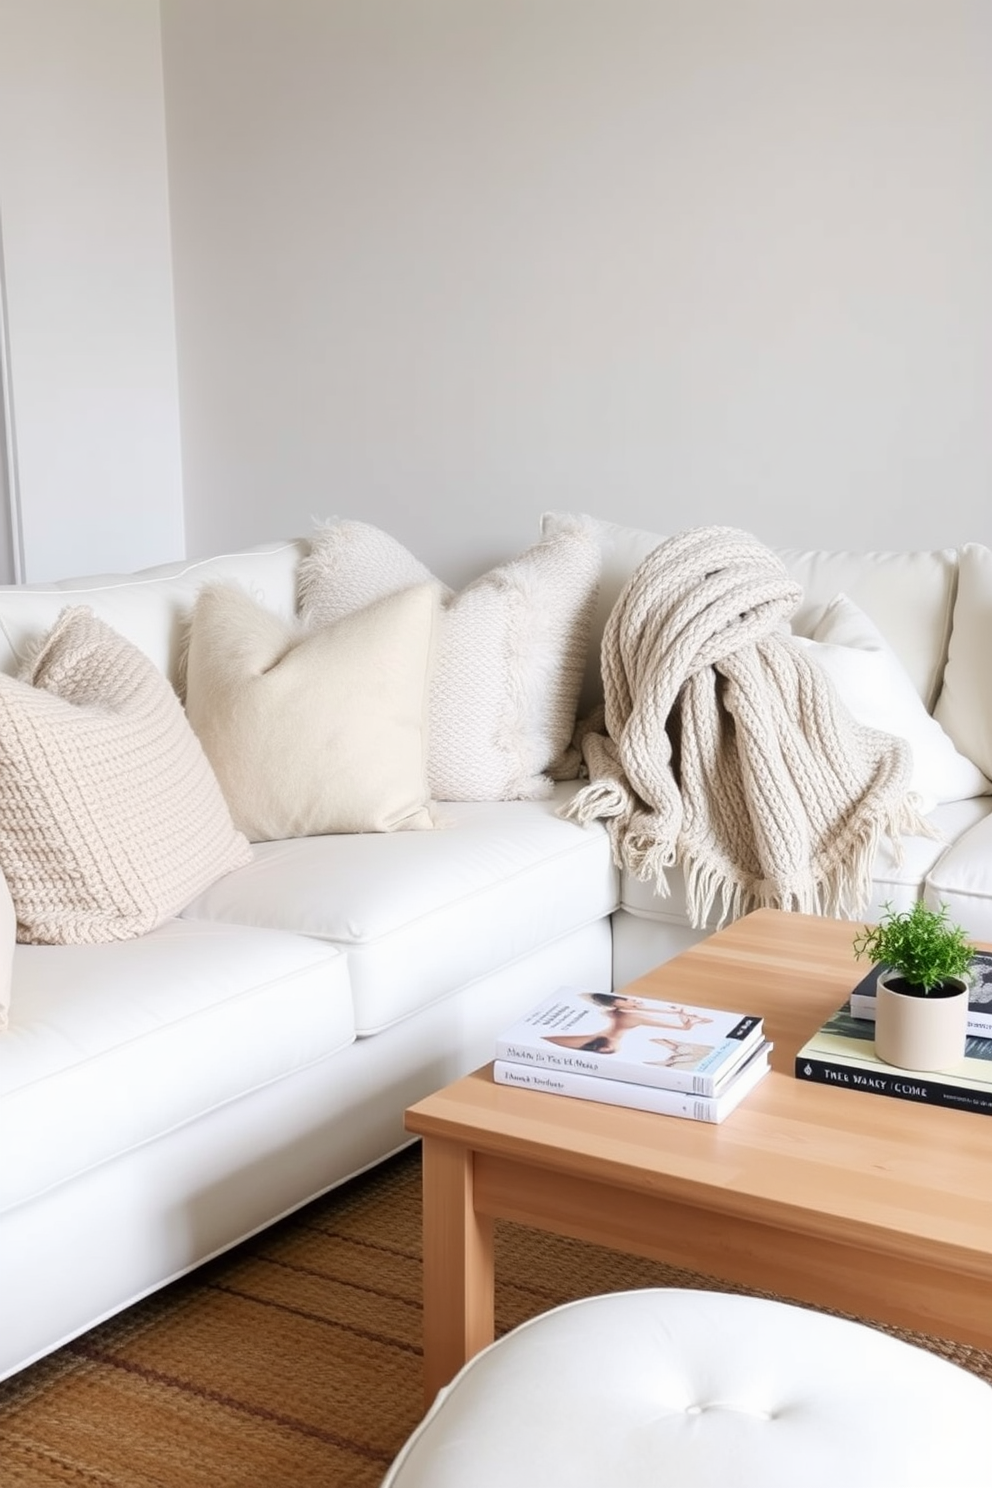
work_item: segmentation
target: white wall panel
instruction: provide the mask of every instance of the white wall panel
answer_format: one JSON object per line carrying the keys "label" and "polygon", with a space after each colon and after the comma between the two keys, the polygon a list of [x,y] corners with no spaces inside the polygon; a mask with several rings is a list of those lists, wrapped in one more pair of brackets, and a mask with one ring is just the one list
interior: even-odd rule
{"label": "white wall panel", "polygon": [[25,578],[38,581],[96,570],[125,569],[179,558],[183,553],[181,471],[159,15],[157,0],[0,0],[0,204],[7,297],[11,413],[16,437],[16,480]]}

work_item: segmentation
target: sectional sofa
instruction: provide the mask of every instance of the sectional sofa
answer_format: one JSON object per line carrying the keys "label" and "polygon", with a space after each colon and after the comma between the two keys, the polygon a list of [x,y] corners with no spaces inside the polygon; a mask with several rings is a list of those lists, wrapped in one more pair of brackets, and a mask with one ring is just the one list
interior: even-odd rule
{"label": "sectional sofa", "polygon": [[[534,548],[453,595],[387,535],[358,522],[330,521],[305,538],[125,576],[100,576],[0,590],[0,852],[8,893],[0,883],[0,1006],[10,1004],[0,1044],[0,1272],[5,1278],[0,1377],[14,1371],[404,1145],[405,1106],[490,1057],[494,1035],[559,983],[608,991],[707,933],[687,922],[676,874],[668,898],[616,868],[603,825],[577,826],[559,812],[580,784],[571,728],[597,702],[602,627],[628,576],[663,536],[567,513],[545,513]],[[793,623],[855,713],[871,724],[878,707],[913,747],[914,785],[937,832],[879,850],[872,905],[942,899],[975,937],[992,940],[992,673],[992,552],[970,545],[926,554],[782,553],[805,593]]]}

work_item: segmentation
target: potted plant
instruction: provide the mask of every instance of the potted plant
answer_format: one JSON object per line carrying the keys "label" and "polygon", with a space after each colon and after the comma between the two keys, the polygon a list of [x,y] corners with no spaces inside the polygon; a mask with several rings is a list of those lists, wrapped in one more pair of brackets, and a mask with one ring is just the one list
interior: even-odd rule
{"label": "potted plant", "polygon": [[877,981],[875,1044],[879,1057],[888,1064],[915,1070],[940,1070],[958,1061],[964,1054],[973,950],[962,928],[950,922],[945,903],[935,910],[917,900],[909,911],[894,912],[888,903],[877,925],[864,927],[854,938],[855,957],[866,957],[882,967]]}

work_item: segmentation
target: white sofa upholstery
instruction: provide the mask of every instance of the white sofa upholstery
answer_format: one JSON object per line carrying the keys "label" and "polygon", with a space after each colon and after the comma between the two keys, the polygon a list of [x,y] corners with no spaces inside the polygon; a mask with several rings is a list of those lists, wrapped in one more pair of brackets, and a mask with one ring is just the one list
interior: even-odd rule
{"label": "white sofa upholstery", "polygon": [[[617,874],[602,827],[580,828],[555,814],[575,784],[561,783],[547,800],[443,803],[440,830],[318,837],[255,844],[252,862],[217,880],[174,918],[142,938],[107,945],[17,946],[13,953],[10,1022],[0,1041],[0,1269],[6,1280],[0,1378],[404,1145],[405,1106],[490,1057],[494,1035],[556,985],[571,981],[604,991],[666,958],[703,932],[689,928],[677,888],[667,900]],[[177,683],[184,624],[204,582],[233,579],[280,615],[294,614],[303,540],[127,576],[106,576],[0,591],[0,669],[12,675],[66,605],[86,603]],[[959,557],[949,552],[910,555],[790,554],[786,560],[807,589],[800,623],[809,624],[839,589],[851,595],[884,631],[929,707],[939,709],[955,615]],[[945,898],[973,935],[992,940],[992,797],[980,796],[936,808],[947,842],[912,839],[899,863],[884,849],[876,866],[876,901]],[[601,627],[626,577],[659,536],[596,523],[604,560],[598,615],[590,645],[584,702],[596,695]],[[988,626],[972,583],[968,614]],[[961,638],[960,657],[982,656],[971,638]],[[984,747],[974,716],[964,734]],[[544,530],[565,519],[548,513]]]}

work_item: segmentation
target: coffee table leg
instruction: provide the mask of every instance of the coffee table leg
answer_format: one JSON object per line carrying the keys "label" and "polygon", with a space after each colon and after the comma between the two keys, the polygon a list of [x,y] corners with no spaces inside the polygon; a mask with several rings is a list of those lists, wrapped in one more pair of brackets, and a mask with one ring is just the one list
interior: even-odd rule
{"label": "coffee table leg", "polygon": [[422,1157],[423,1187],[423,1287],[425,1403],[429,1406],[440,1388],[448,1383],[467,1360],[494,1339],[493,1220],[475,1213],[473,1198],[473,1152],[460,1144],[424,1137]]}

